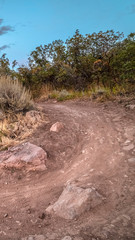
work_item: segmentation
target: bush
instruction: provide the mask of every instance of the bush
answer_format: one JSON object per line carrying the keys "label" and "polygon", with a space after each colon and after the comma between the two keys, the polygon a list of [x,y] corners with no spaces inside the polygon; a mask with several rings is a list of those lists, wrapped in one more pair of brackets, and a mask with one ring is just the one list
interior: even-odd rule
{"label": "bush", "polygon": [[15,113],[23,111],[25,111],[31,108],[33,103],[32,102],[32,98],[30,92],[23,86],[21,82],[20,82],[16,79],[13,80],[11,77],[0,77],[0,106],[2,110],[6,113]]}

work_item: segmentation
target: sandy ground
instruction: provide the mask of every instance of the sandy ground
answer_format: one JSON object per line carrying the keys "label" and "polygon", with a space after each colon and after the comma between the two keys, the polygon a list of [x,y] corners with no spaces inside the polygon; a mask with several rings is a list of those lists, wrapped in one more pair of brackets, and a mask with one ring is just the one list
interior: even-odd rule
{"label": "sandy ground", "polygon": [[[28,139],[30,142],[42,147],[47,153],[48,159],[46,163],[47,170],[42,172],[32,172],[26,173],[24,169],[17,171],[13,169],[2,171],[0,173],[0,240],[19,240],[30,235],[41,234],[45,236],[47,240],[55,239],[57,240],[61,239],[65,236],[70,236],[74,240],[102,240],[106,239],[113,240],[121,239],[123,240],[127,239],[131,240],[135,239],[135,194],[134,177],[135,161],[130,159],[135,158],[135,110],[130,110],[125,107],[125,102],[120,103],[116,102],[96,103],[86,100],[87,101],[69,101],[61,103],[53,102],[38,103],[38,107],[44,112],[49,119],[48,123],[43,124]],[[86,188],[92,186],[96,188],[100,194],[104,196],[104,200],[102,204],[95,208],[90,210],[73,220],[65,220],[56,216],[46,215],[45,210],[48,206],[56,201],[62,192],[67,182],[73,182],[78,186]],[[50,132],[51,125],[58,121],[63,122],[65,126],[59,133]]]}

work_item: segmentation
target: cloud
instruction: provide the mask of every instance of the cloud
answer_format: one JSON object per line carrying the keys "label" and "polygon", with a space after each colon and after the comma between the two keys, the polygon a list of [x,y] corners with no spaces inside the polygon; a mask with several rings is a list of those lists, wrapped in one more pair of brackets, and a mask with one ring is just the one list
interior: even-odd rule
{"label": "cloud", "polygon": [[[0,36],[1,35],[8,33],[10,31],[14,31],[13,27],[9,25],[5,26],[0,26]],[[0,25],[3,23],[3,19],[0,18]]]}
{"label": "cloud", "polygon": [[10,46],[8,45],[4,45],[0,47],[0,51],[7,49],[5,48],[10,48]]}
{"label": "cloud", "polygon": [[0,35],[2,35],[9,32],[10,31],[14,31],[14,29],[10,26],[3,26],[1,27],[0,28]]}

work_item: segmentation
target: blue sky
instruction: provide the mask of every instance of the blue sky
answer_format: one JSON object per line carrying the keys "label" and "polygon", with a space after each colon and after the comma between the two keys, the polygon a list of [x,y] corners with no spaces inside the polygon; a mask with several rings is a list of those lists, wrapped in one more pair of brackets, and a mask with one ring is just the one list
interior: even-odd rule
{"label": "blue sky", "polygon": [[[112,29],[116,31],[124,32],[125,36],[132,32],[135,32],[135,0],[0,0],[0,47],[5,46],[5,50],[0,51],[0,55],[6,51],[8,57],[12,62],[15,58],[20,64],[25,64],[30,53],[36,47],[42,44],[48,44],[54,40],[61,39],[65,41],[67,38],[73,35],[76,29],[79,29],[81,34],[91,33],[95,32],[104,31]],[[3,26],[9,26],[5,34],[1,31]],[[10,46],[7,49],[6,46]]]}

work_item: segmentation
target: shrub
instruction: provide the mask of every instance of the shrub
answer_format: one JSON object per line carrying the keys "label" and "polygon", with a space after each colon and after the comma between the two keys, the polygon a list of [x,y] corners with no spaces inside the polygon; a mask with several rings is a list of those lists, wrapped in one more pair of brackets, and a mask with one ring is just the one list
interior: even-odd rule
{"label": "shrub", "polygon": [[16,79],[13,80],[12,78],[8,76],[9,77],[0,77],[0,106],[2,110],[6,113],[16,113],[21,111],[25,111],[32,107],[32,98],[30,92],[23,86],[21,82],[20,82]]}

